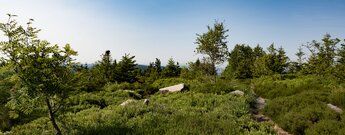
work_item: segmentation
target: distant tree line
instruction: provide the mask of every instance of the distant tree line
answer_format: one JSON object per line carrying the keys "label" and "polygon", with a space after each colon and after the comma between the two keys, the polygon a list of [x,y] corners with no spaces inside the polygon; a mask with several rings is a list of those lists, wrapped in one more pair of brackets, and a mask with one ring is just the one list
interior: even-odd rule
{"label": "distant tree line", "polygon": [[[264,51],[263,48],[258,45],[252,49],[250,46],[242,44],[237,44],[231,52],[230,52],[228,60],[229,63],[224,72],[223,76],[230,78],[236,78],[241,79],[265,76],[269,75],[278,74],[294,74],[301,75],[314,74],[322,76],[331,75],[340,79],[345,79],[344,64],[345,55],[345,46],[344,41],[342,44],[340,39],[336,38],[331,38],[330,34],[326,34],[320,43],[315,40],[300,47],[296,53],[297,59],[296,61],[291,61],[286,54],[282,47],[276,48],[272,43],[267,49],[267,51]],[[306,58],[306,53],[302,51],[302,47],[308,49],[310,56]]]}

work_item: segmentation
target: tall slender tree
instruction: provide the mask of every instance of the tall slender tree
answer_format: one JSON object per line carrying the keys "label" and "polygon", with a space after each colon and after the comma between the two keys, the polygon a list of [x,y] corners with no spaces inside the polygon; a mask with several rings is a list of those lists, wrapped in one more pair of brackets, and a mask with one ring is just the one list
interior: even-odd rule
{"label": "tall slender tree", "polygon": [[[207,26],[208,31],[205,33],[201,34],[197,34],[197,38],[195,44],[197,44],[196,52],[198,53],[207,55],[214,69],[216,69],[216,65],[221,64],[227,59],[228,53],[227,42],[226,40],[228,36],[226,34],[229,30],[225,28],[223,22],[220,23],[216,21],[213,27],[209,26]],[[215,76],[214,81],[216,81],[216,73]]]}
{"label": "tall slender tree", "polygon": [[102,58],[101,60],[97,62],[97,66],[98,66],[100,71],[102,75],[106,81],[107,82],[111,81],[112,73],[114,69],[112,69],[112,59],[110,50],[106,50],[104,54],[102,54]]}

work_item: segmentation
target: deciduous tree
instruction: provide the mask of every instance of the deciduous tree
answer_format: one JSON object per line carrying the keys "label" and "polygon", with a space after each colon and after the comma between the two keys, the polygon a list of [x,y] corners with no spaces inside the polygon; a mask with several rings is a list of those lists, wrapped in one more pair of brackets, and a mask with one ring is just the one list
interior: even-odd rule
{"label": "deciduous tree", "polygon": [[[13,20],[14,15],[9,15],[8,23],[0,23],[0,30],[3,31],[8,40],[0,43],[1,50],[5,58],[6,63],[13,67],[16,76],[20,78],[22,87],[21,91],[25,91],[30,97],[43,99],[48,109],[49,117],[56,131],[56,134],[61,134],[61,131],[55,119],[56,112],[63,106],[64,101],[67,97],[69,92],[73,89],[74,83],[75,85],[72,67],[74,63],[72,57],[78,54],[67,44],[62,49],[57,45],[52,45],[47,41],[41,40],[37,38],[39,30],[31,26],[32,19],[27,23],[27,27],[20,26],[14,18]],[[11,100],[17,100],[12,98]]]}
{"label": "deciduous tree", "polygon": [[[201,34],[197,34],[197,38],[195,44],[197,44],[196,52],[198,53],[207,55],[214,69],[216,69],[216,65],[221,64],[227,59],[228,53],[227,43],[226,38],[229,36],[225,33],[229,31],[229,30],[225,28],[223,23],[215,22],[215,23],[212,28],[211,26],[207,26],[208,30],[206,33]],[[216,79],[216,73],[215,75],[215,81]]]}

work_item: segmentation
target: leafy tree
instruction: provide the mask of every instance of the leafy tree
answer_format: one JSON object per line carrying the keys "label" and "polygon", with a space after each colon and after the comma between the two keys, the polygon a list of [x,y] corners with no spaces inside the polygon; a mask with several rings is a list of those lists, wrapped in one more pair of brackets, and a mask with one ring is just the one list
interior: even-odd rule
{"label": "leafy tree", "polygon": [[[9,14],[9,18],[7,23],[0,23],[0,28],[4,33],[8,40],[0,43],[2,53],[6,56],[5,61],[11,66],[12,66],[16,75],[20,79],[22,87],[21,91],[25,91],[31,98],[38,99],[43,99],[48,109],[49,118],[56,131],[56,134],[61,134],[61,130],[57,124],[55,118],[56,113],[62,106],[70,91],[72,90],[75,83],[74,77],[72,72],[72,67],[74,63],[71,57],[77,55],[77,52],[72,49],[67,43],[62,49],[57,45],[52,45],[48,42],[37,38],[37,34],[41,30],[31,27],[32,19],[27,23],[27,27],[20,26],[13,17],[15,16]],[[13,98],[10,100],[18,100]]]}
{"label": "leafy tree", "polygon": [[134,63],[137,62],[134,60],[135,56],[130,56],[129,54],[125,54],[122,58],[120,62],[118,63],[117,68],[118,79],[116,80],[119,82],[128,82],[132,83],[132,82],[136,81],[136,65],[138,65]]}
{"label": "leafy tree", "polygon": [[179,66],[179,65],[178,61],[175,66],[175,62],[171,57],[168,61],[168,62],[167,66],[163,69],[162,74],[165,77],[176,77],[180,75],[181,70]]}
{"label": "leafy tree", "polygon": [[0,66],[0,131],[3,131],[10,130],[10,128],[12,124],[12,119],[10,116],[10,111],[8,107],[6,107],[7,102],[11,99],[9,97],[11,96],[10,89],[12,89],[16,82],[10,80],[14,80],[10,78],[14,77],[13,76],[13,71],[12,67],[8,66]]}
{"label": "leafy tree", "polygon": [[[195,44],[197,44],[196,52],[198,53],[207,55],[214,69],[216,69],[215,66],[219,64],[221,64],[226,60],[228,53],[227,43],[226,38],[229,36],[225,34],[230,30],[226,29],[225,28],[223,23],[215,22],[215,23],[212,28],[211,26],[207,26],[208,30],[206,33],[201,34],[197,34],[197,38]],[[215,82],[216,80],[216,73],[215,75]]]}

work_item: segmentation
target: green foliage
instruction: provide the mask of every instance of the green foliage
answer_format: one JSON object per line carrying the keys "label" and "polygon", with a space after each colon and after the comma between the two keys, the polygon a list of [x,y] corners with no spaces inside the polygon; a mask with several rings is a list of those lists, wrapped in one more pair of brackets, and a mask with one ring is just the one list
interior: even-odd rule
{"label": "green foliage", "polygon": [[158,88],[153,86],[150,84],[141,84],[136,82],[131,84],[126,82],[124,83],[116,84],[118,83],[111,84],[107,84],[104,88],[105,91],[110,91],[112,92],[120,90],[133,90],[131,91],[127,91],[131,94],[132,98],[139,99],[146,97],[155,93],[158,92]]}
{"label": "green foliage", "polygon": [[266,98],[272,99],[277,98],[294,95],[300,93],[307,91],[316,92],[327,92],[327,86],[332,84],[330,84],[321,78],[319,78],[315,76],[311,76],[302,78],[290,79],[285,79],[281,77],[286,77],[286,75],[282,76],[280,75],[276,75],[278,76],[268,77],[262,77],[254,80],[253,83],[255,87],[254,90],[257,94],[262,96]]}
{"label": "green foliage", "polygon": [[[228,60],[229,63],[224,72],[224,74],[229,74],[225,76],[228,76],[232,78],[243,79],[248,78],[252,78],[253,76],[252,70],[252,66],[254,58],[254,54],[252,49],[250,46],[242,44],[242,45],[237,44],[231,52]],[[258,54],[256,55],[260,55],[260,50],[256,50]]]}
{"label": "green foliage", "polygon": [[180,69],[179,64],[177,61],[176,65],[174,61],[172,58],[170,58],[167,65],[163,70],[162,72],[162,76],[167,77],[175,77],[179,76],[181,72],[181,67]]}
{"label": "green foliage", "polygon": [[325,75],[332,71],[330,71],[332,66],[334,65],[334,59],[336,55],[336,51],[337,45],[340,41],[341,40],[337,38],[333,39],[331,37],[329,34],[326,34],[322,40],[322,42],[321,43],[314,40],[306,45],[305,45],[309,50],[311,54],[311,56],[309,57],[307,66],[305,70],[307,70],[304,72],[315,74]]}
{"label": "green foliage", "polygon": [[[319,121],[311,127],[305,131],[305,134],[308,135],[314,135],[318,134],[323,135],[321,134],[338,135],[343,135],[345,132],[344,133],[345,126],[343,122],[341,122],[334,120],[321,120]],[[343,130],[338,130],[341,129]]]}
{"label": "green foliage", "polygon": [[287,65],[288,58],[285,53],[284,49],[281,47],[278,49],[275,48],[274,44],[271,44],[267,49],[269,53],[267,55],[267,63],[266,63],[268,67],[271,71],[275,73],[282,74],[285,69],[286,69]]}
{"label": "green foliage", "polygon": [[219,80],[215,83],[209,83],[211,82],[205,83],[195,83],[191,85],[190,86],[190,90],[197,92],[204,93],[210,93],[221,94],[228,93],[232,91],[240,89],[241,90],[247,92],[246,90],[249,90],[246,85],[237,81],[231,81]]}
{"label": "green foliage", "polygon": [[158,79],[162,77],[161,75],[162,73],[162,68],[160,59],[156,58],[156,61],[154,62],[149,63],[149,65],[145,71],[144,69],[144,78],[141,80],[138,81],[142,82],[149,82],[151,83]]}
{"label": "green foliage", "polygon": [[103,76],[102,79],[105,79],[105,82],[110,82],[113,78],[114,80],[114,76],[111,76],[114,74],[116,66],[116,60],[113,64],[112,61],[112,59],[110,50],[107,50],[102,56],[102,60],[97,62],[96,67],[99,68],[100,72],[101,75]]}
{"label": "green foliage", "polygon": [[[264,113],[269,116],[281,127],[289,132],[297,135],[302,134],[324,134],[322,133],[331,134],[335,134],[340,133],[343,126],[338,126],[343,120],[343,118],[325,105],[329,103],[339,105],[341,108],[343,104],[343,88],[339,86],[338,82],[329,78],[323,78],[316,76],[309,76],[292,79],[287,79],[282,76],[277,77],[264,77],[254,80],[253,83],[254,91],[258,94],[268,99],[268,103],[264,110]],[[327,129],[327,128],[332,126],[332,128]]]}
{"label": "green foliage", "polygon": [[98,91],[102,90],[102,87],[107,83],[105,79],[104,79],[100,70],[97,66],[90,68],[82,69],[76,72],[75,75],[78,76],[79,80],[77,86],[78,84],[78,89],[81,91],[91,92],[94,91]]}
{"label": "green foliage", "polygon": [[[111,105],[103,109],[95,108],[86,109],[76,113],[67,113],[60,124],[63,128],[64,134],[109,134],[235,134],[274,134],[270,124],[266,123],[258,123],[250,118],[249,107],[245,97],[239,97],[228,94],[220,95],[196,93],[192,92],[176,93],[164,95],[156,95],[150,98],[150,105],[144,105],[140,102],[128,105],[124,107],[116,105]],[[34,134],[39,132],[52,133],[52,127],[47,126],[48,119],[39,119],[28,124],[16,127],[11,131],[14,135],[18,133],[25,134]]]}
{"label": "green foliage", "polygon": [[15,85],[15,81],[11,80],[13,73],[14,75],[13,71],[10,66],[2,66],[4,67],[0,67],[0,105],[6,104],[9,99],[10,95],[10,91],[9,90]]}
{"label": "green foliage", "polygon": [[194,62],[189,62],[188,65],[189,66],[187,70],[185,69],[183,74],[180,75],[184,75],[180,77],[191,79],[197,79],[205,77],[205,76],[216,75],[216,71],[214,67],[213,66],[210,61],[205,58],[201,59],[203,60],[198,59]]}
{"label": "green foliage", "polygon": [[67,108],[64,108],[66,113],[67,112],[71,112],[75,113],[80,111],[94,107],[94,108],[98,108],[102,109],[110,105],[117,105],[129,98],[132,98],[131,91],[118,90],[118,91],[111,92],[107,91],[99,91],[87,93],[88,92],[83,92],[76,95],[72,96],[68,99]]}
{"label": "green foliage", "polygon": [[[337,62],[340,64],[345,65],[345,43],[343,43],[342,42],[341,46],[337,51],[337,53],[338,51],[337,56],[339,56],[339,58]],[[345,38],[344,41],[345,42]]]}
{"label": "green foliage", "polygon": [[329,101],[333,104],[338,106],[344,109],[345,107],[345,91],[344,87],[341,87],[334,89],[329,96]]}
{"label": "green foliage", "polygon": [[[0,23],[0,30],[4,32],[8,39],[6,42],[0,42],[1,53],[8,57],[4,58],[7,64],[13,68],[16,76],[20,78],[21,83],[17,84],[19,87],[23,87],[18,92],[23,91],[23,94],[27,94],[30,98],[41,98],[45,99],[46,104],[49,109],[49,114],[57,134],[61,134],[59,129],[55,122],[54,115],[60,108],[63,104],[64,99],[68,96],[68,92],[72,90],[75,83],[75,79],[72,72],[71,73],[74,63],[72,57],[78,54],[67,43],[62,49],[57,45],[52,45],[47,41],[41,40],[37,38],[39,30],[31,26],[32,20],[27,23],[28,25],[26,28],[19,26],[13,16],[9,15],[8,23]],[[18,99],[12,98],[14,100]]]}
{"label": "green foliage", "polygon": [[131,83],[136,81],[136,65],[138,65],[134,63],[137,62],[134,60],[135,56],[130,56],[129,54],[125,54],[122,58],[120,62],[118,63],[117,68],[117,79],[115,79],[119,82],[127,82]]}
{"label": "green foliage", "polygon": [[154,87],[161,88],[170,86],[182,83],[184,83],[188,85],[194,81],[190,81],[182,78],[166,78],[164,79],[159,79],[157,80],[152,84]]}

